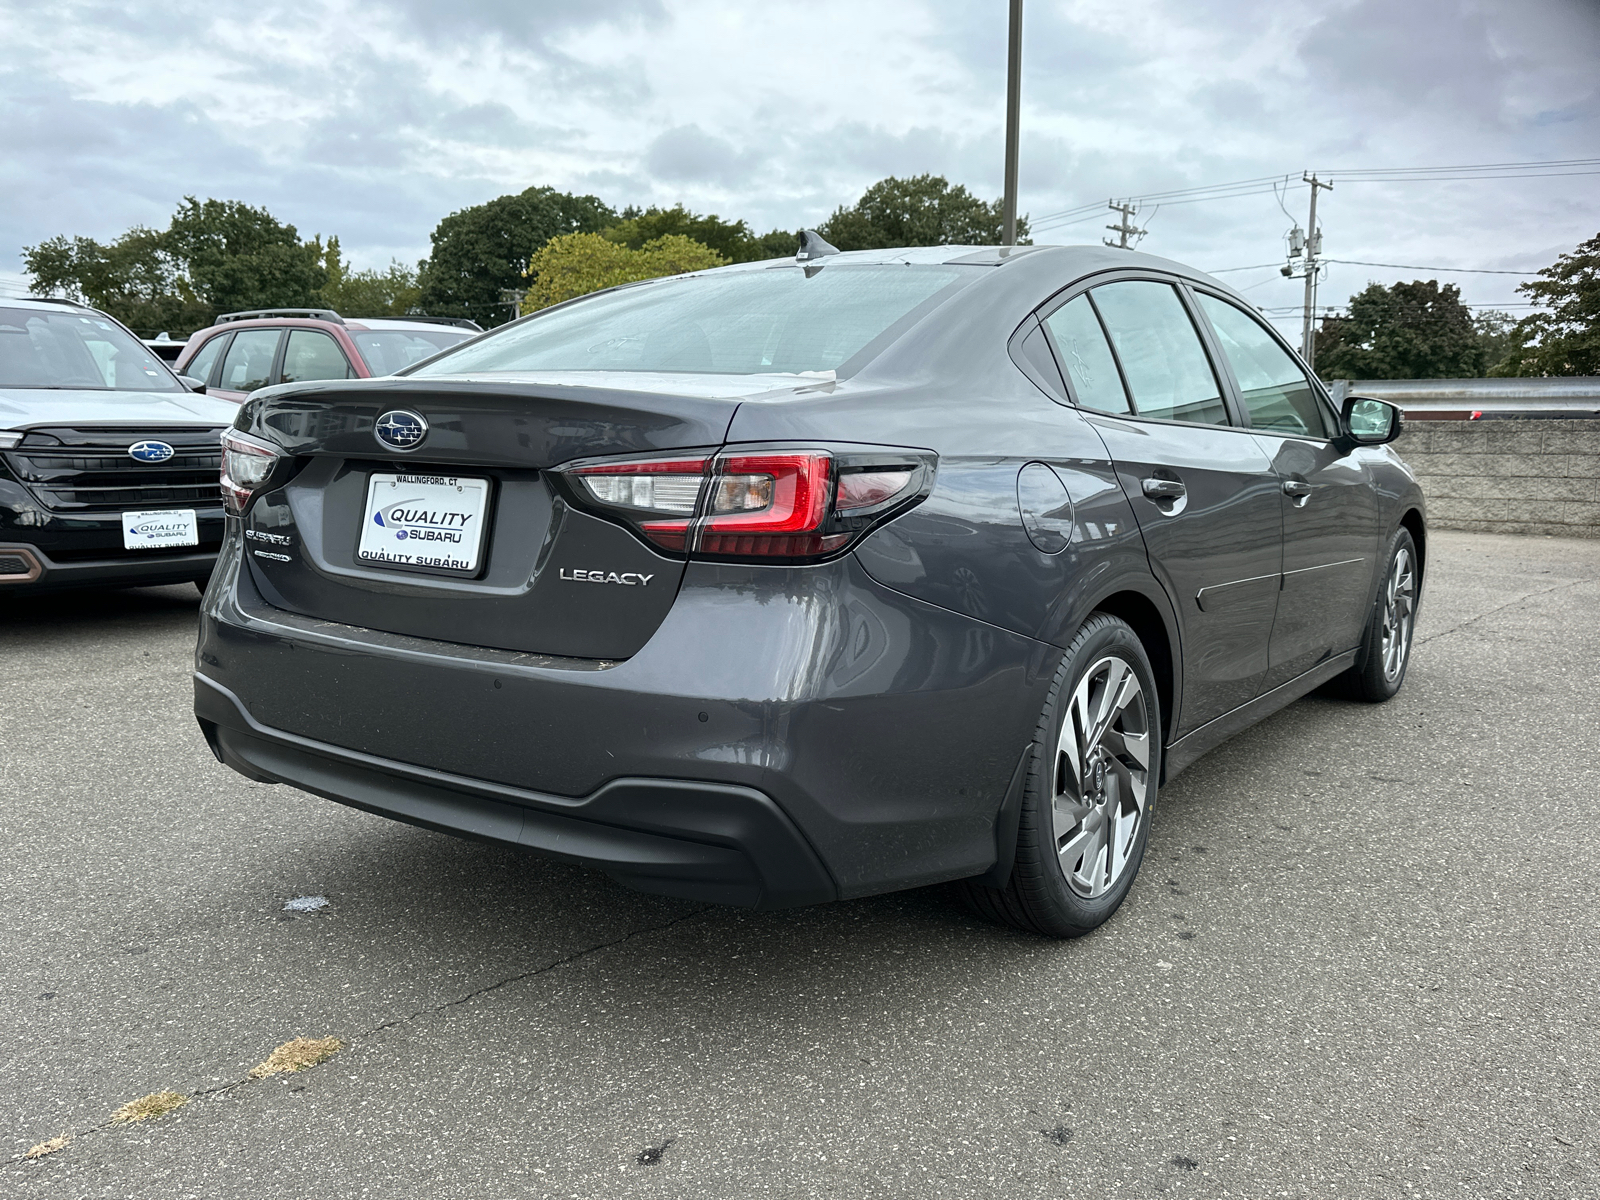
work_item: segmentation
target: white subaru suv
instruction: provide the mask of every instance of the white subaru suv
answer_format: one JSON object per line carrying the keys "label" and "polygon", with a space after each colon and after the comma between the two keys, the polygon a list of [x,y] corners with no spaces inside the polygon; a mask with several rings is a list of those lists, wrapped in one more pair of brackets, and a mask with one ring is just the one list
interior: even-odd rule
{"label": "white subaru suv", "polygon": [[206,397],[203,385],[181,379],[119,322],[98,310],[66,300],[36,298],[0,299],[0,595],[85,586],[140,586],[192,581],[203,587],[214,563],[225,523],[218,483],[221,433],[238,413],[236,404]]}

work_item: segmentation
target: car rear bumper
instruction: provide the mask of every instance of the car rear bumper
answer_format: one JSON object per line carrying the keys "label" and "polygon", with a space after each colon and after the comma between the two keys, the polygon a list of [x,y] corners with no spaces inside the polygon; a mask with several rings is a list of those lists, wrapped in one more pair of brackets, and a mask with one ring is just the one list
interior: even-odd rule
{"label": "car rear bumper", "polygon": [[195,676],[195,711],[210,747],[221,762],[260,782],[286,783],[354,807],[442,832],[516,845],[596,868],[638,890],[733,905],[779,908],[823,902],[837,897],[836,885],[804,838],[770,798],[753,789],[709,782],[663,779],[616,779],[577,800],[500,785],[384,759],[268,728],[253,720],[235,695],[205,676]]}
{"label": "car rear bumper", "polygon": [[643,649],[625,662],[564,659],[435,641],[333,623],[269,607],[241,567],[238,542],[229,537],[203,608],[197,656],[197,714],[213,747],[230,767],[443,831],[503,840],[594,865],[634,887],[768,907],[856,896],[981,874],[996,864],[1006,803],[1061,651],[878,586],[851,558],[806,569],[691,565],[667,618]]}

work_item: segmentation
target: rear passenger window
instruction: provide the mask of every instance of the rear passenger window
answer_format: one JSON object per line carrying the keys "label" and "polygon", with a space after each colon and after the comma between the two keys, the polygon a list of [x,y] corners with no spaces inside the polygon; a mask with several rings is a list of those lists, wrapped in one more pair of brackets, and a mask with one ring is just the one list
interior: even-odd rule
{"label": "rear passenger window", "polygon": [[347,359],[335,339],[326,333],[314,330],[297,329],[289,332],[282,370],[282,381],[286,383],[319,380],[353,378],[354,374]]}
{"label": "rear passenger window", "polygon": [[252,391],[267,384],[276,348],[281,335],[279,330],[266,330],[256,329],[237,332],[224,360],[221,380],[218,385],[221,389],[246,392]]}
{"label": "rear passenger window", "polygon": [[1100,323],[1086,296],[1079,296],[1045,319],[1054,338],[1070,381],[1075,400],[1079,406],[1113,414],[1128,414],[1131,410],[1126,392]]}
{"label": "rear passenger window", "polygon": [[209,385],[211,373],[217,357],[228,340],[225,334],[212,337],[204,343],[196,354],[182,369],[182,373]]}
{"label": "rear passenger window", "polygon": [[1136,412],[1143,417],[1215,425],[1229,424],[1218,383],[1197,333],[1177,292],[1168,284],[1145,281],[1127,281],[1104,285],[1090,292],[1105,323],[1131,393]]}
{"label": "rear passenger window", "polygon": [[1210,320],[1239,385],[1242,398],[1254,428],[1323,438],[1333,436],[1328,414],[1318,400],[1312,384],[1294,359],[1258,321],[1232,304],[1203,293],[1195,293],[1200,306]]}

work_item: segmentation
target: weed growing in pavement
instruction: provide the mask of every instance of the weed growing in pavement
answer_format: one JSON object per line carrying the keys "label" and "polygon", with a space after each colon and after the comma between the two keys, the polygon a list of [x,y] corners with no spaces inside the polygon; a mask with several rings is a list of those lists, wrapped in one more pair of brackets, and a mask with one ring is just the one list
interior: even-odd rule
{"label": "weed growing in pavement", "polygon": [[113,1113],[111,1119],[116,1122],[136,1122],[159,1117],[188,1103],[190,1097],[171,1090],[163,1090],[124,1104]]}
{"label": "weed growing in pavement", "polygon": [[318,1039],[298,1037],[277,1047],[268,1057],[249,1072],[251,1078],[262,1079],[277,1074],[297,1072],[317,1065],[332,1057],[343,1048],[343,1042],[331,1036]]}
{"label": "weed growing in pavement", "polygon": [[37,1160],[59,1151],[69,1144],[71,1137],[65,1134],[34,1145],[24,1156],[25,1160]]}

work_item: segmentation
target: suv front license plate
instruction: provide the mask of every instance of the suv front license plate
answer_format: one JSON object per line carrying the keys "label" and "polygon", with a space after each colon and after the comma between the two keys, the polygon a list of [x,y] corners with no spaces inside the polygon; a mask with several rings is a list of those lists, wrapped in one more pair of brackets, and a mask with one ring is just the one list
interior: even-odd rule
{"label": "suv front license plate", "polygon": [[122,524],[124,548],[129,550],[166,548],[198,545],[198,530],[196,510],[148,510],[122,513]]}
{"label": "suv front license plate", "polygon": [[481,555],[490,484],[488,479],[415,474],[373,474],[370,478],[357,555],[358,563],[375,566],[467,573],[477,572]]}

